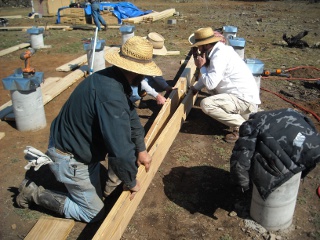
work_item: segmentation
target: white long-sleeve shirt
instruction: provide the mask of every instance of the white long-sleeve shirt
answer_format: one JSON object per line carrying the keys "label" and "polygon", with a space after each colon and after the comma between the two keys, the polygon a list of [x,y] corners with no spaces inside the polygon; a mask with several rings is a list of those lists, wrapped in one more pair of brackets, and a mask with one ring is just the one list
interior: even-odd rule
{"label": "white long-sleeve shirt", "polygon": [[165,89],[169,86],[165,79],[161,76],[147,76],[141,83],[141,89],[146,91],[147,94],[153,96],[155,99],[159,93],[151,86],[157,87],[155,86],[156,84],[158,89],[162,91],[167,90]]}
{"label": "white long-sleeve shirt", "polygon": [[241,58],[234,50],[231,46],[227,46],[220,42],[217,42],[213,48],[209,55],[210,61],[210,65],[207,67],[203,66],[200,70],[200,76],[198,81],[194,86],[197,90],[201,90],[204,86],[209,90],[215,90],[216,94],[223,93],[227,93],[232,94],[243,100],[244,100],[253,104],[260,104],[259,90],[254,78],[250,70],[246,64]]}

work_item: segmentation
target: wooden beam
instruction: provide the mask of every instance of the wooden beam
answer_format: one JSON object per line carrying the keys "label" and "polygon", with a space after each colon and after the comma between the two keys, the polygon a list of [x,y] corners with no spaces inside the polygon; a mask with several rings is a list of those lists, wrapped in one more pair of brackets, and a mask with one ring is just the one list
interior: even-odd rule
{"label": "wooden beam", "polygon": [[[0,32],[1,30],[4,31],[25,31],[33,26],[16,26],[14,27],[0,27]],[[44,28],[45,30],[54,29],[71,30],[72,30],[72,28],[71,26],[61,25],[48,25],[46,26],[38,26],[38,28]]]}
{"label": "wooden beam", "polygon": [[67,238],[73,227],[76,221],[69,219],[56,218],[52,217],[42,216],[24,239],[27,240],[44,240],[42,239],[51,240],[63,240]]}
{"label": "wooden beam", "polygon": [[[198,95],[193,95],[191,91],[183,98],[181,103],[154,142],[151,147],[149,153],[152,157],[153,160],[148,173],[145,172],[144,166],[140,166],[138,169],[137,179],[140,181],[141,187],[140,191],[135,196],[133,200],[129,199],[130,195],[130,191],[123,191],[119,198],[96,233],[93,238],[94,240],[101,239],[116,240],[120,239],[138,206],[158,169],[179,131],[182,125],[193,105],[197,96]],[[193,61],[189,61],[191,65],[195,63]],[[161,110],[159,114],[161,114]],[[151,146],[147,146],[147,148]]]}
{"label": "wooden beam", "polygon": [[6,49],[0,51],[0,56],[3,56],[12,52],[19,50],[23,48],[29,47],[30,45],[30,43],[23,43],[16,45]]}
{"label": "wooden beam", "polygon": [[180,103],[182,98],[184,97],[186,93],[196,68],[194,62],[189,60],[182,73],[181,74],[174,87],[174,90],[170,94],[165,104],[163,105],[154,122],[147,133],[145,139],[145,143],[147,147],[147,150],[149,150],[157,136],[159,135],[164,126],[169,120],[173,114]]}

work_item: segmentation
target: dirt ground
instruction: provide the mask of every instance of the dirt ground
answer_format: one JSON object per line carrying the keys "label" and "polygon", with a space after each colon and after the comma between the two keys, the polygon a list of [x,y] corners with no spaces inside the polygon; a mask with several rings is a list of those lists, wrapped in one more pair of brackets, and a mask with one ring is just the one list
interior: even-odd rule
{"label": "dirt ground", "polygon": [[[274,232],[265,232],[259,228],[253,228],[248,225],[249,215],[250,194],[245,196],[236,192],[229,182],[229,161],[233,146],[223,141],[223,136],[229,132],[227,128],[204,114],[199,107],[199,102],[207,93],[202,92],[192,109],[124,233],[121,239],[217,239],[221,240],[258,239],[320,239],[320,207],[316,189],[320,183],[319,165],[306,176],[300,185],[292,226],[282,231]],[[165,45],[168,50],[180,50],[180,55],[154,58],[157,64],[161,67],[168,82],[173,86],[177,78],[181,60],[185,59],[189,51],[188,36],[198,28],[210,26],[214,28],[230,25],[239,27],[237,35],[246,39],[245,54],[246,58],[257,58],[264,62],[265,69],[272,70],[279,68],[288,69],[293,79],[298,78],[303,80],[287,80],[283,78],[261,78],[261,110],[268,110],[284,108],[295,108],[310,117],[320,132],[320,83],[306,80],[320,78],[319,38],[320,34],[320,4],[307,1],[225,1],[221,0],[203,1],[146,1],[136,0],[131,2],[141,9],[159,11],[174,7],[179,14],[169,19],[177,19],[176,24],[168,24],[167,19],[150,23],[136,24],[135,35],[145,36],[148,32],[155,31],[165,36]],[[0,121],[0,132],[5,132],[5,137],[0,140],[0,239],[23,239],[42,215],[55,215],[41,208],[21,209],[15,205],[15,197],[20,183],[26,175],[38,183],[51,189],[64,190],[62,185],[53,182],[49,169],[44,167],[37,172],[23,170],[26,163],[23,152],[26,146],[32,145],[42,151],[46,151],[48,140],[50,124],[81,79],[44,106],[47,123],[46,128],[33,132],[19,132],[13,121]],[[31,64],[37,71],[44,72],[45,77],[63,77],[70,73],[56,72],[56,68],[84,54],[82,43],[83,38],[93,37],[94,30],[79,30],[70,31],[56,30],[47,30],[44,34],[44,42],[49,48],[38,50],[31,60]],[[16,68],[23,67],[23,62],[18,58],[24,50],[20,50],[0,57],[1,66],[0,77],[2,79],[12,74]],[[29,40],[28,33],[21,31],[0,31],[0,50],[10,47]],[[90,239],[101,223],[86,224],[77,221],[68,239]],[[311,47],[302,49],[288,47],[282,39],[282,34],[295,35],[304,30],[308,30],[309,34],[303,38]],[[137,110],[147,131],[160,108],[153,99],[146,99],[149,109]],[[55,25],[55,17],[45,17],[40,19],[9,19],[9,26]],[[105,39],[108,45],[121,43],[121,35],[118,29],[110,29],[106,32],[99,33],[100,39]],[[0,9],[0,16],[16,15],[22,13],[27,14],[26,9]],[[0,106],[10,101],[10,92],[0,87]],[[111,208],[120,190],[111,198],[105,202]],[[103,177],[106,170],[102,168]]]}

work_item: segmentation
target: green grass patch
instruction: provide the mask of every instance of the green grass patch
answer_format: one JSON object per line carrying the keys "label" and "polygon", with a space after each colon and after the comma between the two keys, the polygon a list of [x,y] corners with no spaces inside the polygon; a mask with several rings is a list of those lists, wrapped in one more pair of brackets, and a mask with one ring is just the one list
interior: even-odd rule
{"label": "green grass patch", "polygon": [[28,209],[16,208],[14,210],[16,214],[20,216],[22,220],[36,220],[40,218],[43,214],[39,212]]}

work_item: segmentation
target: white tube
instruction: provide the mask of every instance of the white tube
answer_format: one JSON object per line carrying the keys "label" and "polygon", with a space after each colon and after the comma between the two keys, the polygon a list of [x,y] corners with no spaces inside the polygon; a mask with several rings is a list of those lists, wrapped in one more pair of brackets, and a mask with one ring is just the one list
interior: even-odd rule
{"label": "white tube", "polygon": [[90,76],[93,72],[93,68],[94,60],[96,45],[97,39],[98,30],[98,27],[96,27],[94,42],[92,56],[92,60],[90,68],[90,74],[89,72]]}

